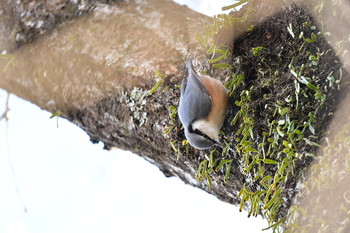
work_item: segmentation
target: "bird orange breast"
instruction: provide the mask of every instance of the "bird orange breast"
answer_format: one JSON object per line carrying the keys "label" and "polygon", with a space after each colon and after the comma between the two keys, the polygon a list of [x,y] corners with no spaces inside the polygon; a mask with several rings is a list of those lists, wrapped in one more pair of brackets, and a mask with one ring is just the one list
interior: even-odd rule
{"label": "bird orange breast", "polygon": [[228,94],[227,90],[220,81],[212,78],[208,76],[203,76],[202,81],[203,85],[205,86],[209,93],[212,99],[212,104],[210,113],[207,119],[209,121],[213,121],[218,125],[221,127],[226,115],[226,113],[228,102]]}

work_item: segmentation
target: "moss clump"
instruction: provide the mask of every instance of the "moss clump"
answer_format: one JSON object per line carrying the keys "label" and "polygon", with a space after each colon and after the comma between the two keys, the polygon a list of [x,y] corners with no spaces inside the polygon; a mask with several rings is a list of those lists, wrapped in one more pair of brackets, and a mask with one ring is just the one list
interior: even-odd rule
{"label": "moss clump", "polygon": [[250,173],[253,179],[241,190],[242,203],[250,201],[251,212],[257,214],[260,210],[265,215],[271,224],[282,221],[296,192],[295,187],[296,182],[310,163],[323,136],[327,125],[331,118],[338,100],[339,87],[342,71],[342,65],[337,58],[310,17],[301,9],[295,8],[283,12],[251,31],[235,42],[232,59],[236,72],[245,76],[241,86],[233,94],[233,99],[239,100],[233,107],[232,113],[244,111],[245,117],[239,119],[233,126],[237,128],[237,132],[227,137],[237,142],[236,148],[242,159],[241,165],[245,173]]}
{"label": "moss clump", "polygon": [[[229,68],[230,79],[225,85],[231,90],[230,97],[231,98],[227,121],[224,128],[224,140],[227,144],[226,153],[211,153],[201,164],[199,169],[203,172],[203,164],[207,164],[207,171],[221,173],[224,180],[229,182],[238,177],[227,178],[227,168],[232,172],[237,168],[243,175],[242,188],[238,195],[241,199],[241,209],[247,207],[249,211],[249,216],[261,214],[265,216],[274,231],[279,231],[296,192],[296,182],[301,178],[315,156],[316,151],[323,138],[326,128],[332,117],[338,102],[342,88],[340,88],[341,80],[345,74],[337,57],[310,16],[302,9],[295,7],[291,7],[257,26],[247,29],[247,33],[234,42],[230,56],[227,50],[217,47],[212,41],[199,36],[202,45],[205,41],[211,43],[208,52],[214,54],[213,62],[220,63],[219,68]],[[209,35],[215,34],[215,30],[220,31],[220,25],[234,24],[240,20],[234,20],[234,14],[214,19],[214,26],[208,27]],[[234,161],[225,168],[215,169],[221,161]],[[209,175],[201,176],[206,177],[211,186],[212,181]]]}

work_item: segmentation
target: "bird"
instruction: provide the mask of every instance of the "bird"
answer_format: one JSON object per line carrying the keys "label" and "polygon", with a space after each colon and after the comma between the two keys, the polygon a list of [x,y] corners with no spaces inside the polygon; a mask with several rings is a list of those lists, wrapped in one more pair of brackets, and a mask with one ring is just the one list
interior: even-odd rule
{"label": "bird", "polygon": [[185,77],[182,82],[180,100],[179,102],[178,113],[179,118],[184,127],[185,136],[189,143],[194,147],[201,150],[207,149],[216,144],[221,145],[218,134],[223,124],[226,114],[228,103],[228,91],[224,85],[219,81],[207,75],[201,75],[196,72],[193,67],[192,59],[188,59],[186,63]]}

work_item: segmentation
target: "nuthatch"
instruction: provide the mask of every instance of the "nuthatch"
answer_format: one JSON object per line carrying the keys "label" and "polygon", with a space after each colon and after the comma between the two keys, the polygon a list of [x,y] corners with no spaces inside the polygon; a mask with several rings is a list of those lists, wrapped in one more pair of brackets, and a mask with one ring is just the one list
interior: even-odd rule
{"label": "nuthatch", "polygon": [[186,64],[186,70],[185,77],[182,83],[180,102],[178,112],[180,120],[184,127],[186,138],[192,146],[198,149],[206,149],[210,147],[215,143],[220,144],[218,134],[225,118],[228,102],[228,94],[227,90],[220,81],[214,79],[206,75],[200,75],[195,72],[191,60],[188,60]]}

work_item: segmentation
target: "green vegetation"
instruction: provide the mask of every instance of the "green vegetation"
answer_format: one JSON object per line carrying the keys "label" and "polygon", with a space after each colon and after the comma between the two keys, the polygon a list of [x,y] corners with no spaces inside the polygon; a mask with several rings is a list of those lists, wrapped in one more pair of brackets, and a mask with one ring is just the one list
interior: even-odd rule
{"label": "green vegetation", "polygon": [[50,118],[51,119],[55,117],[57,117],[61,116],[61,112],[59,111],[57,111],[51,115]]}
{"label": "green vegetation", "polygon": [[157,91],[163,83],[164,81],[164,75],[159,72],[158,70],[154,70],[154,72],[159,79],[160,77],[160,80],[149,90],[148,95],[150,95]]}
{"label": "green vegetation", "polygon": [[[293,196],[295,183],[313,159],[319,142],[323,136],[326,124],[330,120],[337,101],[337,96],[342,75],[342,66],[306,13],[299,9],[292,9],[299,13],[302,17],[298,19],[290,19],[282,15],[276,16],[284,19],[284,24],[272,25],[277,32],[271,38],[261,36],[272,31],[265,25],[247,28],[247,33],[241,41],[235,43],[233,51],[217,46],[213,38],[222,28],[240,22],[243,18],[236,18],[231,15],[219,15],[214,17],[213,25],[207,26],[204,35],[197,35],[198,40],[212,58],[209,62],[216,68],[226,69],[228,74],[231,78],[225,85],[230,91],[231,107],[228,114],[230,125],[224,126],[226,146],[220,155],[220,151],[212,150],[199,165],[197,176],[198,181],[206,179],[210,187],[213,185],[212,177],[213,173],[222,174],[223,182],[229,182],[232,169],[240,169],[245,176],[245,182],[238,195],[241,199],[240,209],[249,208],[249,216],[256,216],[263,213],[269,223],[269,227],[278,232],[282,231],[282,224],[285,219],[286,213],[281,211],[282,205],[286,211],[289,205],[284,199],[285,195]],[[287,11],[283,14],[292,13]]]}
{"label": "green vegetation", "polygon": [[[248,209],[248,217],[260,214],[266,218],[273,232],[282,232],[295,192],[296,182],[303,177],[313,159],[338,102],[341,81],[343,74],[342,65],[306,12],[298,8],[288,9],[273,18],[266,24],[247,27],[245,34],[228,49],[216,44],[215,37],[223,30],[245,21],[249,15],[249,6],[246,13],[235,18],[235,14],[214,16],[212,25],[207,25],[204,34],[197,34],[196,38],[211,58],[208,62],[226,76],[225,86],[229,89],[230,104],[222,134],[223,147],[219,146],[209,151],[201,151],[201,157],[193,159],[199,163],[196,175],[198,182],[206,181],[210,188],[219,183],[241,182],[241,189],[237,196],[241,199],[240,209]],[[169,142],[178,159],[184,154],[190,157],[192,149],[185,138],[177,117],[177,107],[168,105],[170,123],[164,134],[178,135],[170,138]],[[163,75],[155,73],[160,79],[148,94],[156,92],[163,84]],[[248,1],[243,0],[226,8],[230,9]],[[237,182],[236,174],[243,175]],[[293,207],[291,213],[298,211]]]}

